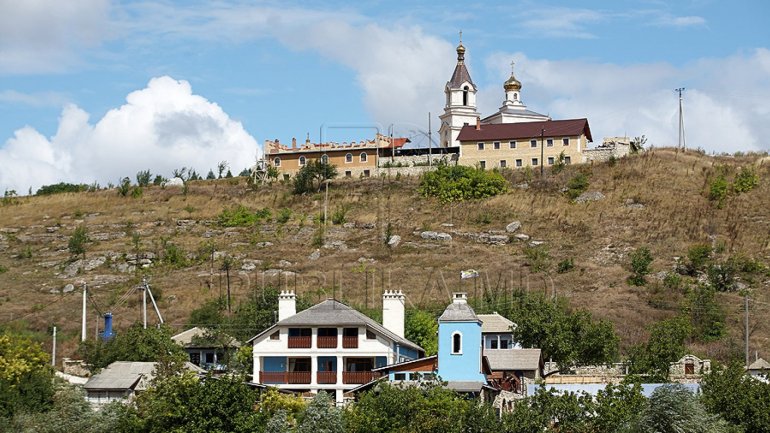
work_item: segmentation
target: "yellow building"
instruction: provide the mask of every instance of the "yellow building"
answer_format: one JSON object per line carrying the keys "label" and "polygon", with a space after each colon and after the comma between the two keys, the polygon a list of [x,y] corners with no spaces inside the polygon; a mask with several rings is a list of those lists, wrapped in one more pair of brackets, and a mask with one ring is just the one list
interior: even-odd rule
{"label": "yellow building", "polygon": [[368,177],[375,174],[381,157],[390,156],[394,150],[403,147],[409,140],[405,138],[392,138],[377,134],[374,140],[346,143],[329,142],[320,144],[312,143],[307,139],[304,144],[298,146],[295,138],[290,146],[282,144],[277,140],[266,140],[264,145],[265,159],[270,166],[277,168],[281,176],[287,179],[297,174],[302,167],[314,160],[319,160],[336,166],[339,177]]}
{"label": "yellow building", "polygon": [[583,163],[583,153],[588,142],[593,140],[587,119],[572,119],[570,120],[553,120],[530,122],[487,124],[466,125],[461,129],[457,139],[461,147],[459,161],[461,165],[479,166],[481,168],[519,168],[528,166],[537,167],[544,163],[548,166],[557,163],[563,151],[565,164]]}

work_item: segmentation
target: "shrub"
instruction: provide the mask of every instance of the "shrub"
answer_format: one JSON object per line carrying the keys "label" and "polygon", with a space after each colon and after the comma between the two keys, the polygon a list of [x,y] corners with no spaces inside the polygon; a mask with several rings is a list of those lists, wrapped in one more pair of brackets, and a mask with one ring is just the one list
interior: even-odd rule
{"label": "shrub", "polygon": [[333,224],[337,225],[344,224],[346,220],[346,215],[349,209],[348,205],[343,205],[336,208],[332,215],[331,219]]}
{"label": "shrub", "polygon": [[526,261],[534,273],[546,272],[549,270],[551,257],[547,248],[543,246],[532,246],[534,247],[526,246],[523,251]]}
{"label": "shrub", "polygon": [[224,209],[218,217],[218,225],[225,227],[232,227],[247,226],[255,224],[262,220],[269,218],[271,214],[270,210],[266,208],[253,212],[249,211],[246,207],[240,205],[231,209]]}
{"label": "shrub", "polygon": [[157,186],[161,186],[161,185],[168,180],[161,175],[156,175],[153,181],[153,185]]}
{"label": "shrub", "polygon": [[169,242],[165,244],[163,262],[173,267],[180,268],[187,266],[187,261],[186,252],[180,247],[175,244]]}
{"label": "shrub", "polygon": [[729,190],[729,185],[724,175],[721,174],[711,181],[709,188],[709,200],[716,203],[717,208],[721,209],[723,206],[728,194]]}
{"label": "shrub", "polygon": [[84,258],[86,250],[85,245],[89,240],[87,232],[85,226],[78,226],[69,240],[68,244],[68,248],[70,252],[73,256],[83,255]]}
{"label": "shrub", "polygon": [[736,176],[734,181],[733,188],[734,191],[739,194],[741,193],[750,191],[756,187],[759,183],[759,177],[753,168],[748,167],[744,167]]}
{"label": "shrub", "polygon": [[73,184],[61,182],[61,183],[50,185],[45,185],[38,189],[35,195],[40,196],[62,193],[79,192],[88,190],[89,186],[84,184]]}
{"label": "shrub", "polygon": [[443,203],[473,199],[479,199],[497,195],[507,191],[507,182],[497,170],[487,171],[476,168],[464,166],[440,166],[437,170],[423,174],[418,190],[421,194],[438,198]]}
{"label": "shrub", "polygon": [[557,273],[565,273],[570,271],[575,268],[574,267],[574,263],[572,258],[567,258],[558,263],[557,268]]}
{"label": "shrub", "polygon": [[152,178],[150,171],[151,170],[142,170],[144,171],[139,171],[136,175],[137,185],[141,187],[144,187],[149,186],[150,182]]}
{"label": "shrub", "polygon": [[569,198],[573,200],[575,199],[588,189],[589,184],[588,177],[583,173],[578,173],[568,181],[566,194]]}
{"label": "shrub", "polygon": [[0,274],[2,274],[8,271],[8,268],[2,265],[0,265]]}
{"label": "shrub", "polygon": [[128,196],[129,193],[131,188],[131,182],[129,178],[128,177],[124,177],[119,183],[118,187],[117,188],[118,195],[124,197]]}
{"label": "shrub", "polygon": [[337,171],[334,165],[324,163],[320,160],[313,160],[304,165],[295,176],[293,182],[293,190],[294,194],[303,194],[319,190],[324,181],[337,177]]}
{"label": "shrub", "polygon": [[276,220],[279,224],[284,224],[288,222],[291,219],[292,213],[291,209],[287,208],[284,208],[279,211],[278,217],[277,215]]}
{"label": "shrub", "polygon": [[697,271],[703,270],[709,259],[712,251],[711,246],[707,244],[698,244],[690,247],[687,254],[688,260],[687,268],[686,270],[688,275],[694,275]]}
{"label": "shrub", "polygon": [[646,284],[645,276],[650,273],[650,265],[653,260],[651,253],[647,247],[640,247],[633,252],[630,256],[631,261],[630,266],[633,274],[628,279],[628,283],[634,286],[642,286]]}

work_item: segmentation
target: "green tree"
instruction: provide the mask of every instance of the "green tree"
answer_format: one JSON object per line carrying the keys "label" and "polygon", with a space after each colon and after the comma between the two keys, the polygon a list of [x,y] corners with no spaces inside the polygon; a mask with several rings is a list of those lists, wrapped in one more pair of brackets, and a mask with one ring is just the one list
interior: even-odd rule
{"label": "green tree", "polygon": [[686,352],[685,342],[691,334],[691,326],[687,318],[680,316],[675,318],[658,322],[650,326],[650,336],[647,342],[632,348],[630,359],[630,373],[648,375],[647,380],[651,382],[668,380],[670,363],[679,360]]}
{"label": "green tree", "polygon": [[508,433],[525,433],[547,431],[559,431],[579,433],[592,433],[591,418],[589,414],[593,414],[595,405],[591,397],[585,394],[577,394],[569,392],[561,394],[553,390],[546,390],[542,388],[538,388],[534,395],[528,397],[523,401],[516,404],[512,412],[504,418],[504,424]]}
{"label": "green tree", "polygon": [[588,189],[589,183],[588,176],[581,172],[579,172],[569,180],[566,186],[567,189],[565,193],[571,200],[575,199]]}
{"label": "green tree", "polygon": [[304,194],[319,191],[323,182],[337,177],[337,170],[335,166],[318,159],[310,161],[298,171],[293,180],[293,190],[294,194]]}
{"label": "green tree", "polygon": [[646,408],[641,411],[639,419],[629,430],[635,433],[721,433],[730,431],[728,425],[721,418],[709,414],[693,394],[681,385],[676,384],[659,387],[655,390],[650,397]]}
{"label": "green tree", "polygon": [[647,405],[647,400],[642,393],[642,389],[640,383],[626,383],[617,385],[610,384],[604,389],[598,391],[595,400],[595,417],[592,418],[593,432],[598,433],[614,433],[619,432],[636,421],[641,411]]}
{"label": "green tree", "polygon": [[638,247],[630,256],[630,264],[632,275],[628,277],[628,284],[635,286],[642,286],[646,284],[646,277],[650,272],[650,266],[653,260],[652,254],[647,247]]}
{"label": "green tree", "polygon": [[759,177],[756,172],[752,167],[743,167],[740,172],[736,176],[733,185],[733,189],[736,194],[739,194],[750,191],[755,188],[759,185]]}
{"label": "green tree", "polygon": [[74,231],[68,242],[68,248],[70,252],[73,256],[77,256],[81,255],[85,258],[86,249],[86,245],[89,241],[89,239],[85,225],[79,225]]}
{"label": "green tree", "polygon": [[436,355],[438,348],[438,326],[437,317],[427,311],[418,309],[410,309],[406,311],[405,330],[405,337],[409,340],[416,343],[425,350],[425,355],[428,356]]}
{"label": "green tree", "polygon": [[712,180],[709,186],[709,192],[708,196],[709,200],[716,203],[717,208],[721,209],[724,205],[725,201],[727,198],[729,192],[730,186],[724,174],[720,174]]}
{"label": "green tree", "polygon": [[437,170],[424,173],[421,178],[418,190],[422,195],[435,197],[444,203],[484,198],[498,195],[507,191],[508,184],[504,177],[496,170],[487,171],[477,168],[459,165],[453,166],[445,166],[441,165]]}
{"label": "green tree", "polygon": [[297,433],[344,433],[345,430],[343,422],[342,411],[336,407],[333,399],[325,391],[320,391],[312,400],[306,409],[304,416],[297,429]]}
{"label": "green tree", "polygon": [[53,371],[50,366],[50,359],[38,344],[28,339],[3,332],[0,336],[0,417],[11,418],[15,413],[26,411],[35,412],[48,409],[51,405],[54,392],[53,385]]}
{"label": "green tree", "polygon": [[207,180],[211,180],[216,179],[216,175],[214,174],[213,170],[210,169],[206,177]]}
{"label": "green tree", "polygon": [[137,184],[140,187],[146,187],[150,184],[152,177],[150,170],[145,170],[137,172],[136,176]]}
{"label": "green tree", "polygon": [[745,374],[744,366],[738,363],[734,363],[726,367],[716,366],[711,372],[704,377],[701,386],[703,406],[712,413],[721,415],[724,419],[735,425],[739,426],[746,432],[770,432],[770,384],[755,379]]}
{"label": "green tree", "polygon": [[643,136],[633,138],[630,143],[630,150],[632,154],[636,154],[644,150],[644,146],[646,145],[647,139],[645,135],[641,135]]}
{"label": "green tree", "polygon": [[700,284],[695,284],[689,291],[684,311],[690,318],[692,329],[692,336],[701,341],[707,342],[717,340],[724,336],[726,315],[720,304],[716,301],[714,289],[708,286]]}
{"label": "green tree", "polygon": [[82,343],[78,352],[83,356],[85,361],[97,368],[102,368],[116,361],[158,362],[165,357],[170,357],[176,361],[187,361],[187,356],[182,347],[171,340],[172,330],[164,325],[159,328],[150,327],[143,329],[142,323],[136,323],[124,331],[118,332],[114,338],[106,342],[100,340],[95,342],[88,340]]}

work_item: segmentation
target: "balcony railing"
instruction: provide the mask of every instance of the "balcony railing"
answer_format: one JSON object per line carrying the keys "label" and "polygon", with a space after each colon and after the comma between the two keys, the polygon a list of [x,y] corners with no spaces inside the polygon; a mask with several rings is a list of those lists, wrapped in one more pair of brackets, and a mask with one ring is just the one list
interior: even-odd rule
{"label": "balcony railing", "polygon": [[311,348],[311,336],[290,336],[288,340],[288,348]]}
{"label": "balcony railing", "polygon": [[358,348],[358,336],[344,336],[343,339],[343,348]]}
{"label": "balcony railing", "polygon": [[317,348],[337,348],[337,336],[317,336]]}
{"label": "balcony railing", "polygon": [[260,382],[266,384],[311,384],[311,372],[307,371],[297,372],[268,372],[260,371]]}
{"label": "balcony railing", "polygon": [[336,371],[318,371],[317,374],[317,384],[337,384],[337,376]]}
{"label": "balcony railing", "polygon": [[343,374],[343,384],[364,384],[369,382],[378,377],[379,377],[379,374],[371,371],[352,372],[345,371]]}

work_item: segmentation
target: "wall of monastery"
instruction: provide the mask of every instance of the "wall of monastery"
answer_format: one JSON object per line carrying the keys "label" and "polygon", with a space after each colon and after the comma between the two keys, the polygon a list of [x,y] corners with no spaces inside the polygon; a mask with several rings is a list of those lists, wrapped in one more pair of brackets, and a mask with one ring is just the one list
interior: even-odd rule
{"label": "wall of monastery", "polygon": [[[485,141],[482,149],[478,148],[481,141],[475,142],[462,142],[461,156],[458,164],[472,166],[483,166],[487,169],[500,168],[520,168],[530,166],[539,167],[541,163],[541,143],[543,146],[542,151],[546,166],[554,165],[558,161],[559,155],[563,152],[569,163],[574,164],[582,163],[584,159],[583,154],[586,144],[585,136],[575,136],[571,137],[544,137],[542,144],[539,137],[522,140],[499,142],[499,148],[495,148],[496,141]],[[563,139],[569,139],[567,146],[563,143]],[[531,140],[535,140],[535,147],[532,147]],[[552,140],[552,144],[548,145],[548,139]]]}

